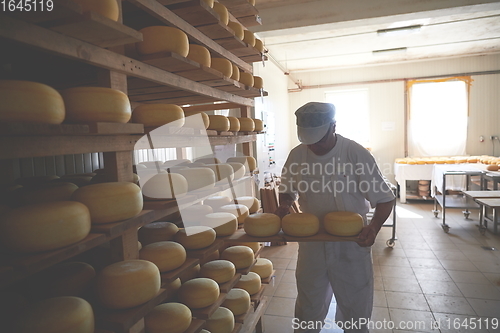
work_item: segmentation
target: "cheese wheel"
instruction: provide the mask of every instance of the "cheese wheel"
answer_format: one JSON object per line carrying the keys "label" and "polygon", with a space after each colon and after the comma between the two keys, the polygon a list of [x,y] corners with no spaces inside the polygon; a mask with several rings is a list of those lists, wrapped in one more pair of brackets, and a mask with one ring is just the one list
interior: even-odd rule
{"label": "cheese wheel", "polygon": [[188,191],[188,182],[184,176],[180,174],[171,172],[173,173],[160,173],[155,175],[147,180],[143,185],[142,189],[142,193],[146,199],[156,199],[162,200],[166,199],[179,198],[184,196]]}
{"label": "cheese wheel", "polygon": [[219,115],[209,115],[210,123],[208,129],[211,130],[215,130],[219,132],[225,132],[229,130],[230,128],[230,123],[229,119],[225,116]]}
{"label": "cheese wheel", "polygon": [[212,207],[213,211],[217,211],[219,208],[223,206],[231,203],[231,199],[229,197],[225,196],[214,196],[206,199],[203,202],[204,205],[208,205]]}
{"label": "cheese wheel", "polygon": [[255,38],[255,43],[254,48],[258,50],[261,54],[264,53],[265,49],[264,50],[264,45],[262,41],[263,40],[261,40],[257,38]]}
{"label": "cheese wheel", "polygon": [[261,243],[259,242],[239,242],[234,244],[234,245],[238,245],[247,246],[251,248],[254,253],[255,253],[260,249],[261,245]]}
{"label": "cheese wheel", "polygon": [[331,212],[325,215],[323,222],[324,222],[324,227],[327,233],[338,236],[353,236],[358,235],[363,227],[364,223],[362,216],[354,212],[342,211],[336,212]]}
{"label": "cheese wheel", "polygon": [[251,214],[255,213],[259,210],[260,206],[258,199],[252,196],[242,196],[235,198],[235,203],[244,205],[249,209],[249,213]]}
{"label": "cheese wheel", "polygon": [[255,6],[256,2],[256,0],[248,0],[249,3],[253,6]]}
{"label": "cheese wheel", "polygon": [[238,246],[232,246],[225,249],[221,254],[221,259],[228,260],[232,262],[235,265],[236,269],[241,269],[249,267],[254,263],[255,259],[253,250],[246,246],[236,245]]}
{"label": "cheese wheel", "polygon": [[224,307],[219,307],[209,318],[206,322],[205,326],[210,332],[217,333],[229,333],[233,332],[235,324],[234,314],[228,309]]}
{"label": "cheese wheel", "polygon": [[238,118],[237,117],[229,116],[227,117],[230,123],[230,126],[229,131],[236,132],[238,132],[240,129],[240,122]]}
{"label": "cheese wheel", "polygon": [[234,34],[238,39],[243,40],[244,36],[244,31],[243,27],[240,23],[231,21],[226,25],[234,31]]}
{"label": "cheese wheel", "polygon": [[234,178],[235,180],[240,179],[244,177],[246,173],[246,168],[244,164],[237,162],[226,161],[229,164],[233,167],[234,174]]}
{"label": "cheese wheel", "polygon": [[211,8],[213,8],[214,2],[214,0],[204,0],[205,3]]}
{"label": "cheese wheel", "polygon": [[220,21],[226,25],[228,25],[229,21],[229,13],[226,7],[222,4],[218,2],[214,2],[213,8],[216,13],[218,14]]}
{"label": "cheese wheel", "polygon": [[203,224],[210,227],[214,229],[217,237],[222,237],[229,236],[235,233],[238,228],[238,222],[237,217],[233,214],[226,212],[220,212],[216,213],[211,213],[206,215],[203,219]]}
{"label": "cheese wheel", "polygon": [[219,286],[214,280],[207,278],[194,278],[182,284],[182,285],[178,292],[178,297],[180,301],[188,306],[189,308],[194,309],[204,308],[211,305],[215,303],[219,297],[220,293]]}
{"label": "cheese wheel", "polygon": [[251,156],[239,156],[237,157],[231,157],[227,159],[226,163],[236,162],[244,164],[248,168],[250,172],[254,171],[257,167],[257,163],[255,158]]}
{"label": "cheese wheel", "polygon": [[245,132],[250,132],[254,131],[255,127],[255,123],[254,123],[253,119],[245,117],[238,118],[239,122],[240,120],[240,131]]}
{"label": "cheese wheel", "polygon": [[200,222],[204,219],[206,215],[212,213],[213,211],[212,207],[207,205],[196,204],[196,205],[189,206],[185,208],[182,208],[180,211],[184,224],[196,224],[200,225]]}
{"label": "cheese wheel", "polygon": [[288,235],[293,236],[303,237],[315,235],[319,232],[320,224],[319,219],[315,215],[308,213],[291,213],[282,218],[282,228],[284,233]]}
{"label": "cheese wheel", "polygon": [[78,189],[73,193],[72,200],[80,202],[86,205],[89,209],[93,224],[99,224],[119,221],[131,218],[137,215],[142,211],[143,201],[141,190],[137,185],[129,182],[115,182],[113,183],[105,183],[89,185]]}
{"label": "cheese wheel", "polygon": [[244,30],[244,34],[243,41],[249,45],[249,46],[254,47],[255,45],[255,38],[254,33],[248,30]]}
{"label": "cheese wheel", "polygon": [[195,167],[193,168],[179,170],[175,172],[185,177],[188,183],[188,191],[202,190],[206,190],[211,189],[215,186],[216,178],[214,171],[209,168],[201,167]]}
{"label": "cheese wheel", "polygon": [[168,241],[162,241],[160,242],[152,243],[145,246],[140,250],[139,255],[140,259],[149,261],[155,264],[161,272],[166,272],[174,270],[180,267],[185,263],[186,259],[186,251],[182,245],[176,242]]}
{"label": "cheese wheel", "polygon": [[188,250],[193,250],[205,248],[213,244],[216,238],[216,232],[212,228],[204,226],[192,226],[179,230],[174,239],[178,242]]}
{"label": "cheese wheel", "polygon": [[141,29],[140,31],[143,35],[143,41],[137,43],[136,46],[137,51],[142,55],[146,55],[164,52],[173,52],[187,58],[189,51],[189,41],[187,35],[181,30],[177,28],[164,26],[151,26]]}
{"label": "cheese wheel", "polygon": [[77,87],[63,90],[61,93],[66,107],[66,122],[108,122],[127,123],[131,117],[131,106],[127,95],[121,91],[114,89],[102,87]]}
{"label": "cheese wheel", "polygon": [[258,76],[255,76],[253,77],[254,81],[253,87],[258,89],[262,89],[263,87],[263,80],[262,78]]}
{"label": "cheese wheel", "polygon": [[94,316],[92,307],[86,300],[76,297],[54,297],[39,302],[30,307],[16,318],[15,328],[12,332],[21,333],[60,333],[64,332],[81,333],[93,333],[95,328],[94,321]]}
{"label": "cheese wheel", "polygon": [[78,186],[72,183],[66,182],[51,182],[53,183],[48,183],[37,186],[25,188],[20,192],[20,199],[23,204],[34,204],[58,201],[66,201],[70,200],[71,196],[78,188]]}
{"label": "cheese wheel", "polygon": [[209,164],[218,164],[222,162],[217,158],[215,157],[205,157],[207,158],[202,158],[196,159],[195,163],[196,162],[198,163]]}
{"label": "cheese wheel", "polygon": [[281,229],[281,222],[280,217],[274,214],[270,213],[256,213],[251,215],[250,215],[245,219],[244,226],[245,233],[251,236],[260,237],[264,237],[273,236],[279,233]]}
{"label": "cheese wheel", "polygon": [[210,121],[209,117],[206,113],[202,112],[194,112],[184,111],[185,119],[185,123],[184,127],[188,128],[201,129],[206,129],[209,127]]}
{"label": "cheese wheel", "polygon": [[139,240],[138,242],[138,251],[140,251],[143,247],[141,242]]}
{"label": "cheese wheel", "polygon": [[145,327],[148,333],[183,333],[188,329],[192,321],[192,314],[190,309],[186,305],[179,303],[172,302],[161,304],[155,307],[144,317]]}
{"label": "cheese wheel", "polygon": [[261,278],[257,273],[253,272],[249,272],[248,274],[244,275],[241,276],[240,280],[236,283],[235,287],[240,288],[245,290],[251,295],[253,295],[259,292],[261,288],[262,284],[261,283]]}
{"label": "cheese wheel", "polygon": [[232,288],[227,294],[225,301],[222,304],[222,306],[228,308],[232,312],[234,316],[245,314],[250,308],[251,304],[251,299],[250,295],[246,290],[239,288]]}
{"label": "cheese wheel", "polygon": [[195,278],[199,277],[200,271],[200,264],[198,264],[193,267],[189,269],[185,270],[181,273],[179,277],[182,283],[186,283],[185,282]]}
{"label": "cheese wheel", "polygon": [[78,202],[67,201],[54,202],[25,206],[8,211],[6,215],[2,217],[2,223],[0,223],[0,243],[6,248],[12,251],[26,253],[39,252],[53,250],[77,243],[87,237],[91,227],[89,210],[86,206]]}
{"label": "cheese wheel", "polygon": [[236,81],[239,81],[240,77],[240,71],[238,67],[234,64],[232,64],[232,74],[230,78]]}
{"label": "cheese wheel", "polygon": [[246,72],[240,71],[240,78],[239,82],[245,85],[246,86],[253,87],[254,83],[254,78],[252,74]]}
{"label": "cheese wheel", "polygon": [[245,220],[249,215],[249,211],[247,207],[243,205],[239,204],[231,204],[220,207],[219,210],[221,212],[225,212],[230,213],[236,216],[238,220],[238,224],[241,224],[245,222]]}
{"label": "cheese wheel", "polygon": [[135,259],[137,260],[128,260],[117,262],[106,267],[97,275],[97,293],[101,302],[105,307],[113,309],[122,309],[134,307],[147,302],[156,296],[160,290],[161,280],[159,269],[156,265],[149,261]]}
{"label": "cheese wheel", "polygon": [[182,283],[180,278],[178,278],[173,281],[162,285],[162,288],[166,290],[166,295],[165,299],[173,299],[176,295],[181,286]]}
{"label": "cheese wheel", "polygon": [[210,67],[211,65],[211,56],[209,50],[205,47],[200,45],[194,44],[190,44],[189,47],[189,52],[187,56],[187,58],[196,62],[203,66]]}
{"label": "cheese wheel", "polygon": [[0,103],[0,122],[29,122],[51,124],[61,124],[65,118],[65,107],[63,99],[58,91],[47,85],[35,82],[10,80],[0,80],[0,99],[3,103]]}
{"label": "cheese wheel", "polygon": [[216,175],[217,181],[221,181],[225,184],[229,183],[230,180],[231,182],[234,178],[234,173],[233,169],[231,165],[226,163],[222,163],[218,164],[207,164],[206,166],[214,171]]}
{"label": "cheese wheel", "polygon": [[235,265],[231,261],[225,260],[214,260],[208,262],[201,266],[200,276],[205,278],[209,278],[220,284],[225,283],[231,280],[235,276],[236,270]]}
{"label": "cheese wheel", "polygon": [[138,230],[138,238],[141,243],[145,246],[152,243],[163,241],[168,241],[173,240],[175,235],[180,229],[174,223],[168,222],[154,222],[145,225]]}
{"label": "cheese wheel", "polygon": [[211,64],[211,68],[212,68],[220,72],[225,76],[227,77],[231,77],[232,75],[233,68],[232,63],[228,60],[224,58],[212,58]]}
{"label": "cheese wheel", "polygon": [[256,132],[260,132],[264,131],[264,124],[262,120],[258,119],[253,119],[255,127],[254,131]]}
{"label": "cheese wheel", "polygon": [[491,164],[487,166],[486,169],[486,170],[491,171],[497,171],[499,170],[499,166],[497,165]]}
{"label": "cheese wheel", "polygon": [[174,128],[179,128],[183,126],[185,122],[183,109],[177,105],[171,104],[152,103],[150,104],[141,104],[135,108],[132,114],[132,122],[144,124],[145,127],[160,126],[164,125],[168,123],[168,126]]}
{"label": "cheese wheel", "polygon": [[119,9],[118,4],[116,0],[72,0],[80,5],[83,12],[87,12],[89,11],[97,13],[110,19],[114,21],[118,21],[119,17]]}
{"label": "cheese wheel", "polygon": [[267,278],[271,276],[273,272],[273,266],[272,262],[268,259],[264,258],[257,258],[257,260],[253,267],[252,265],[251,271],[256,273],[263,279]]}

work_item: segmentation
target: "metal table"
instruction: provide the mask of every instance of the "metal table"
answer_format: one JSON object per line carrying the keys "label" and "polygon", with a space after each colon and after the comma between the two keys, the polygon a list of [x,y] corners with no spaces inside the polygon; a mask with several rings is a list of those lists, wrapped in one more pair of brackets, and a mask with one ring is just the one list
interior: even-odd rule
{"label": "metal table", "polygon": [[[481,215],[481,219],[480,223],[485,225],[485,229],[487,226],[487,222],[490,221],[493,223],[493,233],[496,234],[498,233],[498,211],[500,208],[500,198],[479,198],[481,199],[476,199],[476,201],[481,207],[482,214]],[[491,208],[493,212],[493,215],[491,219],[487,218],[485,212],[486,214],[486,208]]]}
{"label": "metal table", "polygon": [[[487,199],[500,198],[500,191],[496,190],[492,191],[487,190],[485,191],[464,191],[463,194],[468,197],[477,202],[477,199]],[[481,234],[485,234],[486,229],[486,225],[482,222],[487,220],[486,210],[485,208],[483,212],[483,208],[480,203],[480,205],[479,228],[479,230]]]}

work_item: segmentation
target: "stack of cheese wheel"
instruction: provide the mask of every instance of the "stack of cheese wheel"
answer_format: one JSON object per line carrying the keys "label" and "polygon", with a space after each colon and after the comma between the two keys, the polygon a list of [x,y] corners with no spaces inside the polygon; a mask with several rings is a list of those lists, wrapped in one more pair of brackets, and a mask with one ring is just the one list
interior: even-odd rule
{"label": "stack of cheese wheel", "polygon": [[263,89],[263,81],[262,77],[256,76],[254,76],[254,83],[253,87],[257,89]]}
{"label": "stack of cheese wheel", "polygon": [[90,185],[80,188],[73,193],[72,200],[78,201],[86,205],[89,209],[93,225],[98,224],[114,222],[134,217],[142,211],[143,201],[141,190],[137,185],[127,182],[116,182],[112,183],[106,183]]}
{"label": "stack of cheese wheel", "polygon": [[46,333],[66,332],[93,333],[95,329],[94,316],[92,307],[86,300],[76,297],[67,296],[63,297],[56,297],[43,300],[28,308],[19,315],[12,331],[10,330],[5,331],[20,333],[48,332]]}
{"label": "stack of cheese wheel", "polygon": [[189,41],[187,35],[181,30],[173,27],[161,26],[150,26],[140,30],[143,36],[143,41],[137,43],[136,46],[137,51],[142,55],[148,55],[165,52],[174,52],[186,58],[189,52]]}
{"label": "stack of cheese wheel", "polygon": [[210,119],[209,121],[209,116],[204,112],[184,111],[185,118],[185,122],[184,126],[185,128],[202,129],[206,129],[209,127]]}
{"label": "stack of cheese wheel", "polygon": [[232,29],[234,32],[234,34],[238,39],[243,40],[244,36],[244,31],[243,27],[240,23],[231,21],[228,23],[228,27]]}
{"label": "stack of cheese wheel", "polygon": [[181,216],[183,221],[185,225],[191,225],[193,224],[200,225],[200,222],[204,219],[206,215],[212,213],[213,211],[212,207],[207,205],[195,204],[196,205],[189,206],[180,210]]}
{"label": "stack of cheese wheel", "polygon": [[240,127],[241,128],[239,119],[237,117],[229,116],[227,117],[230,123],[230,126],[229,131],[236,132],[240,131]]}
{"label": "stack of cheese wheel", "polygon": [[0,99],[3,103],[0,103],[0,121],[5,122],[28,122],[52,124],[61,124],[65,118],[65,107],[63,99],[59,92],[51,87],[40,83],[26,81],[4,80],[0,80]]}
{"label": "stack of cheese wheel", "polygon": [[215,281],[209,278],[195,278],[190,280],[183,283],[178,291],[178,299],[187,306],[192,309],[197,309],[204,308],[211,305],[215,303],[219,297],[220,293],[219,286]]}
{"label": "stack of cheese wheel", "polygon": [[253,267],[252,265],[251,271],[256,273],[263,279],[269,278],[272,275],[273,271],[273,266],[272,262],[268,259],[264,258],[258,258]]}
{"label": "stack of cheese wheel", "polygon": [[218,333],[229,333],[233,332],[235,324],[234,314],[228,309],[224,307],[219,307],[208,319],[205,324],[205,328],[211,332]]}
{"label": "stack of cheese wheel", "polygon": [[253,87],[254,83],[254,78],[252,74],[246,72],[240,71],[240,77],[239,82],[249,87]]}
{"label": "stack of cheese wheel", "polygon": [[[162,172],[156,174],[143,183],[142,190],[143,195],[146,200],[163,200],[183,197],[188,193],[188,181],[184,176],[178,173],[170,172],[171,173]],[[182,169],[175,169],[176,172]]]}
{"label": "stack of cheese wheel", "polygon": [[238,118],[238,119],[240,123],[240,131],[243,132],[253,132],[255,128],[255,124],[252,118],[242,117],[240,118]]}
{"label": "stack of cheese wheel", "polygon": [[186,259],[186,251],[182,245],[176,242],[170,241],[163,241],[159,242],[153,243],[144,246],[139,253],[139,259],[150,261],[156,265],[161,272],[166,272],[171,271],[180,267],[185,263]]}
{"label": "stack of cheese wheel", "polygon": [[230,127],[230,123],[229,119],[225,116],[221,115],[209,115],[210,123],[208,129],[210,130],[214,130],[220,132],[224,132],[229,131]]}
{"label": "stack of cheese wheel", "polygon": [[264,131],[264,124],[262,120],[258,119],[252,119],[254,120],[255,128],[255,132],[260,132]]}
{"label": "stack of cheese wheel", "polygon": [[250,309],[251,303],[251,299],[250,295],[246,290],[239,288],[232,288],[228,293],[225,300],[221,306],[228,308],[232,312],[234,316],[242,315],[246,313]]}
{"label": "stack of cheese wheel", "polygon": [[218,2],[214,2],[213,7],[214,11],[218,14],[220,21],[226,25],[228,25],[229,21],[229,13],[226,7],[222,4]]}
{"label": "stack of cheese wheel", "polygon": [[319,219],[315,215],[308,213],[292,213],[283,217],[282,222],[282,228],[284,233],[291,236],[304,237],[315,235],[319,232],[320,224]]}
{"label": "stack of cheese wheel", "polygon": [[236,270],[235,265],[231,261],[225,260],[214,260],[206,263],[201,266],[200,275],[201,277],[213,279],[217,283],[221,284],[225,283],[229,281],[235,276]]}
{"label": "stack of cheese wheel", "polygon": [[2,223],[0,223],[0,242],[4,248],[17,252],[27,253],[38,252],[53,250],[77,243],[87,237],[90,232],[91,222],[91,216],[87,207],[79,202],[69,201],[54,202],[24,206],[10,210],[2,218]]}
{"label": "stack of cheese wheel", "polygon": [[205,66],[206,67],[210,67],[211,65],[211,56],[209,50],[205,47],[200,45],[194,44],[190,44],[189,47],[189,52],[187,56],[187,58],[196,62],[201,65]]}
{"label": "stack of cheese wheel", "polygon": [[220,72],[226,77],[230,78],[232,75],[233,67],[232,63],[228,60],[224,58],[212,58],[211,64],[211,68],[212,68]]}
{"label": "stack of cheese wheel", "polygon": [[238,224],[240,224],[244,223],[246,218],[249,216],[249,212],[248,208],[244,205],[238,204],[231,204],[220,207],[219,210],[221,212],[225,212],[230,213],[236,216],[238,220]]}
{"label": "stack of cheese wheel", "polygon": [[75,0],[73,1],[80,5],[83,12],[88,12],[88,11],[97,13],[110,19],[114,21],[118,21],[119,17],[119,9],[118,4],[116,0]]}
{"label": "stack of cheese wheel", "polygon": [[232,157],[228,158],[226,162],[229,163],[235,162],[244,164],[244,165],[248,166],[248,168],[250,172],[254,171],[257,167],[257,163],[255,158],[251,156],[240,156],[236,157]]}
{"label": "stack of cheese wheel", "polygon": [[244,164],[243,164],[239,162],[235,162],[227,161],[226,163],[230,164],[233,168],[234,174],[234,178],[235,180],[243,178],[247,172],[247,169]]}
{"label": "stack of cheese wheel", "polygon": [[249,209],[249,213],[251,214],[255,213],[259,210],[260,206],[259,201],[258,199],[252,196],[241,196],[234,199],[235,203],[245,205]]}
{"label": "stack of cheese wheel", "polygon": [[249,45],[249,46],[254,47],[255,45],[256,40],[254,35],[253,32],[252,32],[248,30],[243,30],[244,34],[243,41]]}
{"label": "stack of cheese wheel", "polygon": [[132,122],[144,124],[145,127],[156,127],[168,124],[168,128],[179,128],[183,126],[185,122],[185,116],[182,108],[177,105],[173,104],[152,103],[150,104],[141,104],[135,108],[132,114]]}
{"label": "stack of cheese wheel", "polygon": [[336,212],[331,212],[325,215],[323,222],[324,222],[324,227],[327,233],[337,236],[353,236],[358,235],[363,227],[364,223],[362,216],[354,212],[342,211]]}
{"label": "stack of cheese wheel", "polygon": [[138,239],[144,246],[153,243],[163,241],[168,241],[173,240],[175,235],[179,229],[174,223],[170,222],[155,222],[142,226],[138,231]]}
{"label": "stack of cheese wheel", "polygon": [[230,78],[236,81],[239,81],[240,77],[240,71],[238,67],[234,64],[232,64],[233,69],[232,70],[232,74]]}
{"label": "stack of cheese wheel", "polygon": [[112,264],[104,268],[97,276],[97,294],[102,304],[106,307],[112,309],[122,309],[129,308],[143,304],[154,298],[158,293],[160,289],[161,281],[160,273],[158,267],[151,262],[144,260],[127,260]]}
{"label": "stack of cheese wheel", "polygon": [[257,273],[253,272],[249,272],[248,274],[244,275],[241,276],[240,280],[236,283],[235,287],[240,288],[245,290],[251,295],[253,295],[259,292],[261,288],[262,284],[261,282],[261,278]]}
{"label": "stack of cheese wheel", "polygon": [[174,239],[188,250],[195,250],[205,248],[213,244],[216,238],[216,233],[213,228],[208,227],[204,226],[191,226],[179,230],[179,232],[175,235]]}
{"label": "stack of cheese wheel", "polygon": [[42,184],[38,186],[28,187],[23,188],[19,193],[22,204],[33,204],[49,202],[60,201],[65,201],[70,200],[71,196],[78,188],[78,186],[72,183],[68,182],[53,182],[51,183]]}
{"label": "stack of cheese wheel", "polygon": [[66,109],[66,122],[110,122],[125,123],[129,121],[131,117],[131,106],[127,95],[121,91],[114,89],[102,87],[77,87],[63,90],[61,93],[63,97]]}
{"label": "stack of cheese wheel", "polygon": [[203,224],[210,227],[214,229],[216,233],[216,237],[222,237],[229,236],[233,234],[237,231],[238,227],[238,222],[237,218],[234,214],[226,212],[219,212],[215,213],[211,213],[206,215],[203,219]]}
{"label": "stack of cheese wheel", "polygon": [[242,269],[250,267],[254,263],[255,259],[253,250],[246,246],[236,245],[238,246],[232,246],[225,249],[221,254],[221,259],[228,260],[232,262],[235,265],[236,269]]}
{"label": "stack of cheese wheel", "polygon": [[250,215],[245,219],[244,226],[245,233],[251,236],[260,237],[266,237],[273,236],[279,233],[281,229],[281,222],[280,217],[274,214],[270,213],[256,213],[251,215]]}
{"label": "stack of cheese wheel", "polygon": [[188,329],[192,321],[192,314],[190,309],[185,304],[172,302],[161,304],[153,308],[144,318],[145,327],[148,333],[162,333],[166,332],[173,333],[183,333]]}
{"label": "stack of cheese wheel", "polygon": [[204,200],[203,203],[205,205],[211,206],[213,210],[214,211],[218,211],[222,206],[227,205],[231,203],[231,199],[229,197],[225,196],[213,196]]}
{"label": "stack of cheese wheel", "polygon": [[188,191],[202,190],[206,190],[211,189],[215,186],[216,178],[214,171],[209,168],[201,167],[195,167],[191,168],[176,170],[175,172],[183,176],[184,176],[187,181],[188,185]]}

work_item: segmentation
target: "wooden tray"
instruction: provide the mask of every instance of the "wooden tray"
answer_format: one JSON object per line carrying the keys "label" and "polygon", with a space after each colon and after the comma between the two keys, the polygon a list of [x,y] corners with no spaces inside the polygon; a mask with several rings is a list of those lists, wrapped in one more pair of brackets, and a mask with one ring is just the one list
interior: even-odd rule
{"label": "wooden tray", "polygon": [[200,263],[199,259],[193,258],[186,258],[186,260],[184,264],[180,267],[179,268],[169,272],[161,273],[161,277],[162,285],[168,284],[179,278],[182,273],[186,270],[191,268],[195,266]]}
{"label": "wooden tray", "polygon": [[227,295],[226,293],[220,293],[219,297],[215,303],[207,307],[199,309],[191,309],[191,310],[193,317],[195,317],[199,319],[207,319],[211,316],[212,316],[215,311],[219,308],[224,301]]}
{"label": "wooden tray", "polygon": [[225,293],[227,294],[236,284],[240,279],[241,277],[241,273],[236,273],[234,277],[229,281],[220,285],[220,291],[221,293]]}

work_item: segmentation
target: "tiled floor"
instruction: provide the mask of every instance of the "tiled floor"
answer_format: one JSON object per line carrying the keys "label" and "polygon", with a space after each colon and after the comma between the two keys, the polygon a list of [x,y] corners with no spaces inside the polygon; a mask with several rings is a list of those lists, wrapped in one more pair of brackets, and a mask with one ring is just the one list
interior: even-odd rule
{"label": "tiled floor", "polygon": [[[500,236],[495,236],[488,232],[481,236],[477,228],[478,220],[478,210],[473,210],[469,220],[465,220],[461,210],[446,209],[447,224],[451,227],[449,234],[444,233],[440,225],[441,219],[435,218],[432,212],[432,203],[412,202],[408,204],[397,204],[397,241],[394,248],[388,248],[385,243],[391,236],[392,228],[383,228],[379,234],[373,249],[373,257],[375,272],[375,297],[372,321],[381,325],[386,321],[386,325],[402,323],[416,327],[397,327],[393,329],[375,329],[370,332],[389,332],[393,333],[416,332],[500,332]],[[276,271],[274,282],[266,288],[265,295],[271,297],[263,319],[265,333],[293,333],[292,324],[296,294],[295,271],[298,243],[289,243],[283,246],[266,247],[262,253],[263,257],[269,258],[274,264]],[[335,305],[333,302],[328,316],[333,319],[335,312]],[[322,333],[339,333],[344,331],[337,329],[323,330]],[[440,323],[440,328],[430,328],[431,321]],[[497,251],[485,250],[482,246],[497,248]],[[421,320],[427,326],[418,329]],[[489,329],[484,328],[489,323]],[[495,323],[496,329],[491,328]]]}

